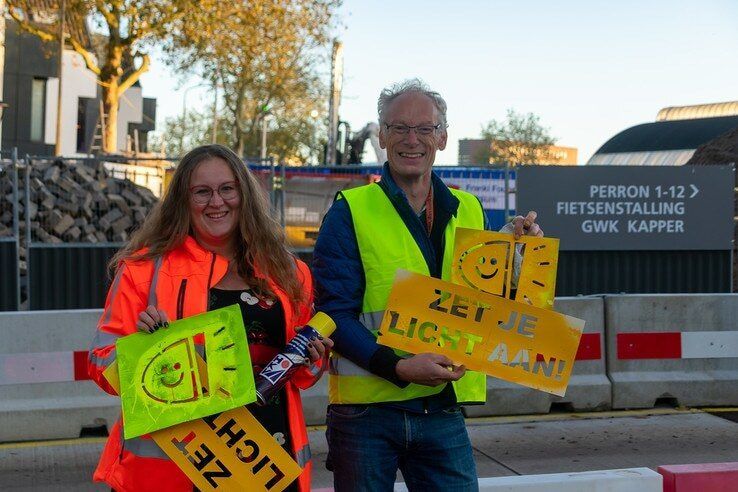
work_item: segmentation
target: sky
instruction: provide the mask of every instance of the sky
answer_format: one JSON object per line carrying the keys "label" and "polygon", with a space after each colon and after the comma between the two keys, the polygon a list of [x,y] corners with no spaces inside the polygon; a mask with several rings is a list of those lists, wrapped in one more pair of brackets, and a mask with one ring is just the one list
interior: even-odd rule
{"label": "sky", "polygon": [[[637,124],[655,121],[657,112],[663,107],[738,100],[738,0],[620,0],[616,1],[546,0],[430,0],[379,1],[343,0],[335,35],[344,45],[344,84],[339,116],[357,130],[376,118],[376,100],[382,88],[404,79],[419,77],[448,102],[448,148],[436,155],[436,164],[455,164],[458,159],[458,139],[479,137],[482,126],[491,119],[504,120],[507,109],[538,115],[559,145],[579,148],[579,162],[584,164],[601,145],[618,132]],[[145,97],[157,97],[157,121],[182,113],[184,90],[201,82],[194,77],[177,78],[156,56],[151,70],[141,80]],[[201,87],[188,90],[187,108],[212,109],[212,88]],[[327,85],[331,76],[329,66],[320,71]]]}

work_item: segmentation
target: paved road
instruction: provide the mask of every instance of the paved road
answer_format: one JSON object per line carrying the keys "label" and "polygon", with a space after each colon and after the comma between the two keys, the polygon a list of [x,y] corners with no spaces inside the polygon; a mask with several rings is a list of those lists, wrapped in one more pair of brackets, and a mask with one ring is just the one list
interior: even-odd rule
{"label": "paved road", "polygon": [[[738,409],[726,409],[716,414],[695,410],[657,410],[642,411],[485,418],[466,420],[473,445],[479,476],[484,477],[638,467],[646,466],[655,469],[658,465],[738,461],[738,416]],[[88,482],[101,450],[104,438],[0,444],[0,490],[25,491],[100,491],[110,489]],[[332,475],[323,467],[327,451],[323,428],[311,428],[310,436],[316,467],[312,483],[316,489],[332,485]]]}

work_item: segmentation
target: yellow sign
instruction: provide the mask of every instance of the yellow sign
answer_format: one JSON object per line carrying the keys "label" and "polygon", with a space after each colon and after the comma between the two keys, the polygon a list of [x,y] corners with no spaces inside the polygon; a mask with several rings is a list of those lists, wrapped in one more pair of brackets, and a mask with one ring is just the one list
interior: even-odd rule
{"label": "yellow sign", "polygon": [[[549,238],[539,238],[524,236],[517,240],[510,234],[459,228],[456,231],[452,279],[454,283],[499,296],[542,308],[552,308],[554,302],[559,243],[559,239]],[[512,297],[511,287],[514,257],[516,246],[522,255],[522,265],[515,296]]]}
{"label": "yellow sign", "polygon": [[[241,309],[236,304],[171,322],[169,328],[159,330],[152,334],[135,333],[119,339],[116,343],[117,360],[121,377],[121,398],[126,438],[128,439],[166,427],[254,402],[256,398],[253,373],[247,342],[243,335],[244,331]],[[208,365],[198,369],[195,358],[198,343],[203,343]],[[211,391],[207,392],[202,389],[207,386]]]}
{"label": "yellow sign", "polygon": [[561,396],[565,394],[584,324],[583,320],[521,303],[419,274],[398,270],[379,332],[378,342],[396,349],[412,353],[432,352],[444,354],[457,364],[463,364],[468,368],[508,381]]}
{"label": "yellow sign", "polygon": [[[200,491],[258,491],[281,492],[301,474],[301,468],[244,406],[225,412],[186,422],[151,433],[151,437],[156,443],[183,471]],[[114,389],[119,390],[118,364],[114,362],[103,374]],[[198,355],[198,366],[202,369],[205,363]]]}

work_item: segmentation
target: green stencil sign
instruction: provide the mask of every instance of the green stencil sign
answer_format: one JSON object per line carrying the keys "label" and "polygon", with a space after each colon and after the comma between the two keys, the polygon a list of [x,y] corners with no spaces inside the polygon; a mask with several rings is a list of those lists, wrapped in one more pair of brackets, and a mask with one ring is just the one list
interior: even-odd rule
{"label": "green stencil sign", "polygon": [[[159,330],[152,334],[137,333],[119,339],[116,344],[125,439],[131,438],[177,424],[228,410],[251,403],[256,400],[253,372],[240,308],[235,305],[169,323],[169,328]],[[197,365],[196,352],[204,353],[206,365]]]}

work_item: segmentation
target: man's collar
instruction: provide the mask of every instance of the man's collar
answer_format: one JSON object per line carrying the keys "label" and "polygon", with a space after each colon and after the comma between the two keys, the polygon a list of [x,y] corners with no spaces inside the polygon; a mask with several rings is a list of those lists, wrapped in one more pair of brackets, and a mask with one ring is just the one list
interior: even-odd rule
{"label": "man's collar", "polygon": [[[440,178],[431,170],[431,182],[434,189],[434,201],[437,206],[455,216],[459,205],[459,201],[450,191]],[[391,174],[388,162],[385,162],[382,171],[381,179],[391,198],[400,198],[407,201],[406,193],[397,185]]]}

